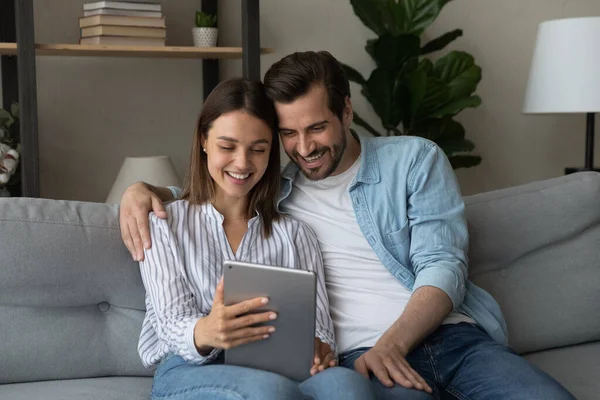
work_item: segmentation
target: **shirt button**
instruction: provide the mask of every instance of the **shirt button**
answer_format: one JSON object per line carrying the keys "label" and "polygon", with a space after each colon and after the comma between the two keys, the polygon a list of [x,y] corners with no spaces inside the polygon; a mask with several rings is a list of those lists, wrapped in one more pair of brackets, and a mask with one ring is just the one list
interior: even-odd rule
{"label": "shirt button", "polygon": [[110,303],[106,302],[102,302],[97,305],[98,310],[102,312],[106,312],[109,311],[110,307],[111,307]]}

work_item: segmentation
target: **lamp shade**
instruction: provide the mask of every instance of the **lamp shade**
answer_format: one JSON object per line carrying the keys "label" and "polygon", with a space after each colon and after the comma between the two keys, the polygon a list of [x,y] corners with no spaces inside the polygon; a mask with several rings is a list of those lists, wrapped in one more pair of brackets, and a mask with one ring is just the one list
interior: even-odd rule
{"label": "lamp shade", "polygon": [[536,45],[532,61],[523,111],[525,113],[589,113],[600,112],[600,17],[585,17],[554,20],[541,23],[538,30]]}
{"label": "lamp shade", "polygon": [[124,161],[118,175],[106,200],[106,203],[119,204],[122,195],[129,186],[136,182],[141,181],[157,186],[176,186],[180,184],[180,180],[170,159],[168,156],[155,156],[151,157],[127,157]]}

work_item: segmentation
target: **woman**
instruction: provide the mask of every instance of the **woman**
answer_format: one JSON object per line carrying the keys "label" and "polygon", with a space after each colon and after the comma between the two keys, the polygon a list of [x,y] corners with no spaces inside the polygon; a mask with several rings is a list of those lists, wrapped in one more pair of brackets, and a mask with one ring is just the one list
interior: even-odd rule
{"label": "woman", "polygon": [[[371,397],[369,381],[353,371],[335,367],[333,326],[329,313],[321,258],[315,236],[306,225],[278,214],[275,203],[278,195],[280,165],[276,115],[273,105],[266,97],[261,83],[235,79],[219,84],[206,100],[196,126],[189,169],[181,199],[167,206],[168,220],[151,215],[152,248],[146,250],[140,268],[146,291],[146,313],[138,348],[145,367],[157,366],[152,393],[152,398],[195,399],[304,399],[306,395],[322,399],[367,399]],[[236,316],[265,305],[268,300],[260,298],[229,306],[223,304],[222,264],[227,259],[314,270],[318,276],[315,357],[310,378],[300,384],[274,373],[223,364],[223,350],[260,340],[268,340],[274,329],[268,326],[254,327],[257,323],[270,321],[277,317],[273,312],[265,312],[245,317]]]}

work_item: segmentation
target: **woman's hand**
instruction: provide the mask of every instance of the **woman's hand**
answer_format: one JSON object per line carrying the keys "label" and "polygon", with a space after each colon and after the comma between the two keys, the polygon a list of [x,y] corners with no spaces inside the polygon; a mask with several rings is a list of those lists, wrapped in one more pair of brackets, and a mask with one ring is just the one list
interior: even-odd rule
{"label": "woman's hand", "polygon": [[323,371],[327,368],[336,366],[337,362],[331,348],[328,344],[322,342],[319,338],[315,338],[315,356],[313,361],[313,365],[310,371],[311,376]]}
{"label": "woman's hand", "polygon": [[230,349],[245,344],[261,340],[268,339],[275,330],[272,326],[253,327],[253,325],[273,320],[277,317],[276,313],[270,312],[242,315],[268,304],[268,298],[256,298],[228,306],[224,306],[224,289],[223,278],[217,286],[211,311],[209,315],[197,321],[194,331],[194,340],[199,353],[205,357],[213,348]]}

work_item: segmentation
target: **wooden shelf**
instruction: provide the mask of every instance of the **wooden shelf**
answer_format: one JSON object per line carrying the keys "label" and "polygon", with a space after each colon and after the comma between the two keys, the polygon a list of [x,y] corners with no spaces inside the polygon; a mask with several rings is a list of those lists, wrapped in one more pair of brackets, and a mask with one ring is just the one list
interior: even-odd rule
{"label": "wooden shelf", "polygon": [[[88,56],[111,57],[143,57],[166,58],[197,58],[220,59],[234,59],[242,57],[242,47],[216,47],[204,48],[188,46],[165,46],[155,47],[133,46],[97,45],[63,44],[36,44],[36,55],[41,56]],[[0,55],[17,55],[17,47],[16,43],[0,43]],[[273,49],[265,48],[261,48],[261,54],[273,53]]]}

